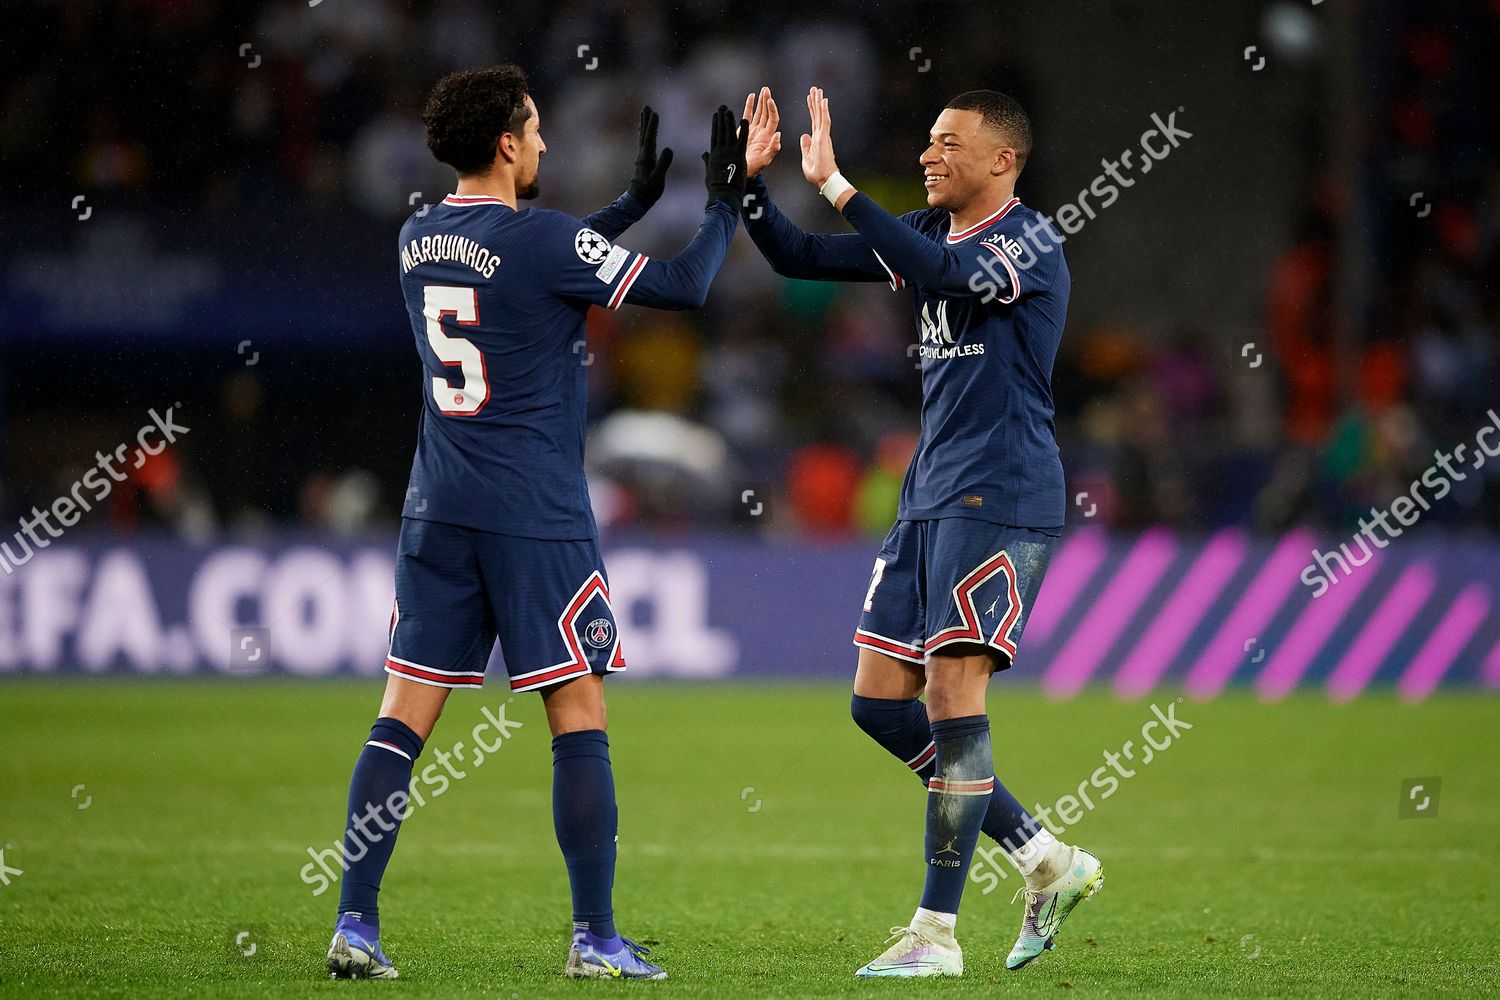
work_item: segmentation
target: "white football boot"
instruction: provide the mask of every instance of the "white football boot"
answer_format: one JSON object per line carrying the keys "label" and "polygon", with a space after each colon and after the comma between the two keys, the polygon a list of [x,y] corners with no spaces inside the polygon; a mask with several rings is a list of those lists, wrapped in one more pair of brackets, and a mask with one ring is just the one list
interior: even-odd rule
{"label": "white football boot", "polygon": [[891,928],[891,939],[895,942],[875,959],[855,972],[855,976],[863,978],[888,977],[962,976],[963,971],[962,952],[952,932],[930,920],[915,918],[911,926]]}
{"label": "white football boot", "polygon": [[1054,947],[1054,939],[1063,923],[1077,905],[1100,890],[1104,875],[1100,861],[1093,855],[1075,846],[1068,870],[1048,885],[1035,889],[1023,886],[1012,899],[1025,895],[1025,909],[1020,934],[1006,960],[1006,969],[1017,970],[1045,951]]}

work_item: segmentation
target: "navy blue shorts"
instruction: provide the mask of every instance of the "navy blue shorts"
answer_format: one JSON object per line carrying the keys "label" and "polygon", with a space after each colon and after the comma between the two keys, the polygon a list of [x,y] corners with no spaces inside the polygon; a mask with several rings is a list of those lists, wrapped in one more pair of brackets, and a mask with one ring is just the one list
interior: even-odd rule
{"label": "navy blue shorts", "polygon": [[403,518],[395,574],[396,603],[392,615],[386,672],[420,683],[449,688],[481,686],[489,658],[498,637],[513,691],[533,690],[585,675],[624,671],[625,665],[597,539],[557,540],[522,538],[437,522]]}
{"label": "navy blue shorts", "polygon": [[940,648],[957,643],[984,644],[1001,655],[998,670],[1012,666],[1024,627],[1058,538],[1041,530],[1000,525],[965,517],[918,521],[898,521],[888,533],[875,564],[853,643],[919,665]]}

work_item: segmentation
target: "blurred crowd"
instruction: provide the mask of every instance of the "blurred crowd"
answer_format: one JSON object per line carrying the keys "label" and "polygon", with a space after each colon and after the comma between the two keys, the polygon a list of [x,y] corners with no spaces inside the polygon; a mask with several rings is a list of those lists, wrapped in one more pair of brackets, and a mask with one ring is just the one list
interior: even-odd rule
{"label": "blurred crowd", "polygon": [[[1500,84],[1500,5],[1444,2],[1379,6],[1365,29],[1366,59],[1372,71],[1361,96],[1368,114],[1362,137],[1362,190],[1356,193],[1314,173],[1298,239],[1282,253],[1269,277],[1265,323],[1283,375],[1283,446],[1268,485],[1258,497],[1266,517],[1285,522],[1311,510],[1326,520],[1345,525],[1404,492],[1435,462],[1435,452],[1465,445],[1471,463],[1476,435],[1500,406],[1500,110],[1488,97]],[[1442,523],[1492,529],[1500,523],[1500,469],[1493,462],[1454,484],[1453,499],[1425,516]],[[1352,259],[1342,229],[1368,232],[1369,260]],[[1342,326],[1348,332],[1345,346],[1335,336]]]}
{"label": "blurred crowd", "polygon": [[[191,0],[17,1],[0,66],[0,162],[8,197],[81,190],[140,200],[188,200],[207,211],[293,203],[347,205],[390,229],[410,208],[410,193],[447,191],[452,178],[428,156],[418,113],[427,86],[446,70],[515,59],[529,70],[550,149],[542,171],[543,203],[581,214],[614,198],[629,177],[637,107],[648,100],[663,114],[663,142],[680,151],[667,196],[628,242],[656,255],[683,243],[703,205],[696,158],[713,104],[743,101],[744,80],[771,82],[789,116],[812,81],[838,94],[838,148],[893,212],[922,205],[914,164],[926,122],[948,96],[980,79],[1029,103],[1045,69],[1022,59],[975,4],[754,3],[565,2],[505,5],[502,19],[478,0],[198,3]],[[1212,328],[1140,329],[1104,320],[1069,328],[1055,374],[1058,431],[1072,494],[1089,494],[1068,519],[1121,526],[1341,526],[1399,494],[1432,463],[1432,449],[1470,440],[1499,401],[1500,123],[1494,101],[1500,6],[1475,3],[1384,3],[1364,38],[1363,177],[1330,177],[1311,155],[1291,240],[1267,276],[1263,323],[1275,380],[1245,378]],[[908,304],[882,289],[781,281],[740,239],[703,313],[591,313],[591,467],[601,524],[666,528],[728,522],[814,536],[884,532],[915,440],[920,387]],[[281,423],[286,390],[243,370],[205,391],[212,428],[148,464],[111,503],[117,526],[161,524],[198,537],[293,522],[350,533],[390,524],[399,508],[417,403],[412,379],[391,381],[399,409],[373,407],[366,423],[316,420],[322,446],[290,445]],[[810,229],[837,230],[838,222],[799,178],[793,125],[789,147],[769,178],[779,203]],[[1485,470],[1429,516],[1450,526],[1495,527],[1500,483]],[[11,448],[3,507],[21,510],[54,494],[67,469],[37,478],[35,457]],[[21,390],[7,405],[8,436],[36,442],[35,421],[68,418],[26,406],[37,394]],[[949,48],[933,72],[914,73],[912,47],[939,13]],[[1028,203],[1049,205],[1045,170],[1026,177]],[[1368,259],[1353,259],[1348,227],[1361,228]],[[371,440],[392,442],[370,457]]]}

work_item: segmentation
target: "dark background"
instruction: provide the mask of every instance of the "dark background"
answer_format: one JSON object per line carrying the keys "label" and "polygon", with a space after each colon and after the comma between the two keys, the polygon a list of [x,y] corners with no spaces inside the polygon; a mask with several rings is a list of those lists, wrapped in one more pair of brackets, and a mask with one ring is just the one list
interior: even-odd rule
{"label": "dark background", "polygon": [[[654,104],[678,156],[666,197],[624,242],[653,254],[671,254],[689,238],[702,207],[701,152],[711,109],[767,82],[778,92],[787,143],[768,180],[791,217],[812,231],[843,226],[801,179],[795,156],[809,83],[827,88],[842,169],[894,212],[922,203],[917,159],[929,124],[949,96],[981,86],[1010,91],[1030,108],[1038,144],[1017,193],[1050,215],[1167,113],[1193,135],[1067,243],[1075,294],[1054,382],[1070,494],[1087,490],[1095,524],[1348,529],[1362,512],[1403,492],[1439,449],[1470,440],[1496,403],[1497,275],[1500,271],[1500,114],[1495,103],[1500,2],[979,3],[403,3],[378,0],[223,4],[149,1],[8,3],[0,53],[0,509],[9,520],[66,492],[99,450],[133,438],[149,411],[177,403],[188,437],[137,472],[80,531],[165,529],[192,538],[265,535],[290,525],[359,536],[390,530],[404,491],[422,385],[396,281],[395,233],[406,213],[452,189],[452,177],[426,153],[418,111],[431,83],[452,69],[514,59],[529,71],[548,144],[541,203],[582,216],[614,198],[628,181],[639,104]],[[775,278],[742,234],[701,313],[591,313],[592,477],[601,524],[831,536],[884,533],[917,425],[920,386],[907,347],[916,341],[905,299],[873,286],[816,285]],[[1492,531],[1500,505],[1493,464],[1424,516],[1421,529]],[[770,498],[768,516],[748,518],[741,495]]]}

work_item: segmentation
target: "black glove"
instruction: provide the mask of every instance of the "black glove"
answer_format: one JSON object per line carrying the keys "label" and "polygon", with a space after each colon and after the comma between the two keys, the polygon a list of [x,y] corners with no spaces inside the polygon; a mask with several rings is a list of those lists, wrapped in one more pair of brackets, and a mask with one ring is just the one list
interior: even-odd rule
{"label": "black glove", "polygon": [[721,200],[731,205],[737,213],[741,210],[746,188],[746,147],[748,136],[748,122],[741,118],[737,134],[734,119],[727,106],[721,105],[712,117],[710,151],[703,155],[706,171],[706,183],[709,195],[708,204],[712,206],[713,200]]}
{"label": "black glove", "polygon": [[663,148],[658,158],[656,147],[659,116],[649,105],[641,109],[638,152],[635,162],[635,171],[628,188],[629,193],[648,210],[657,202],[664,192],[665,177],[673,158],[672,148]]}

